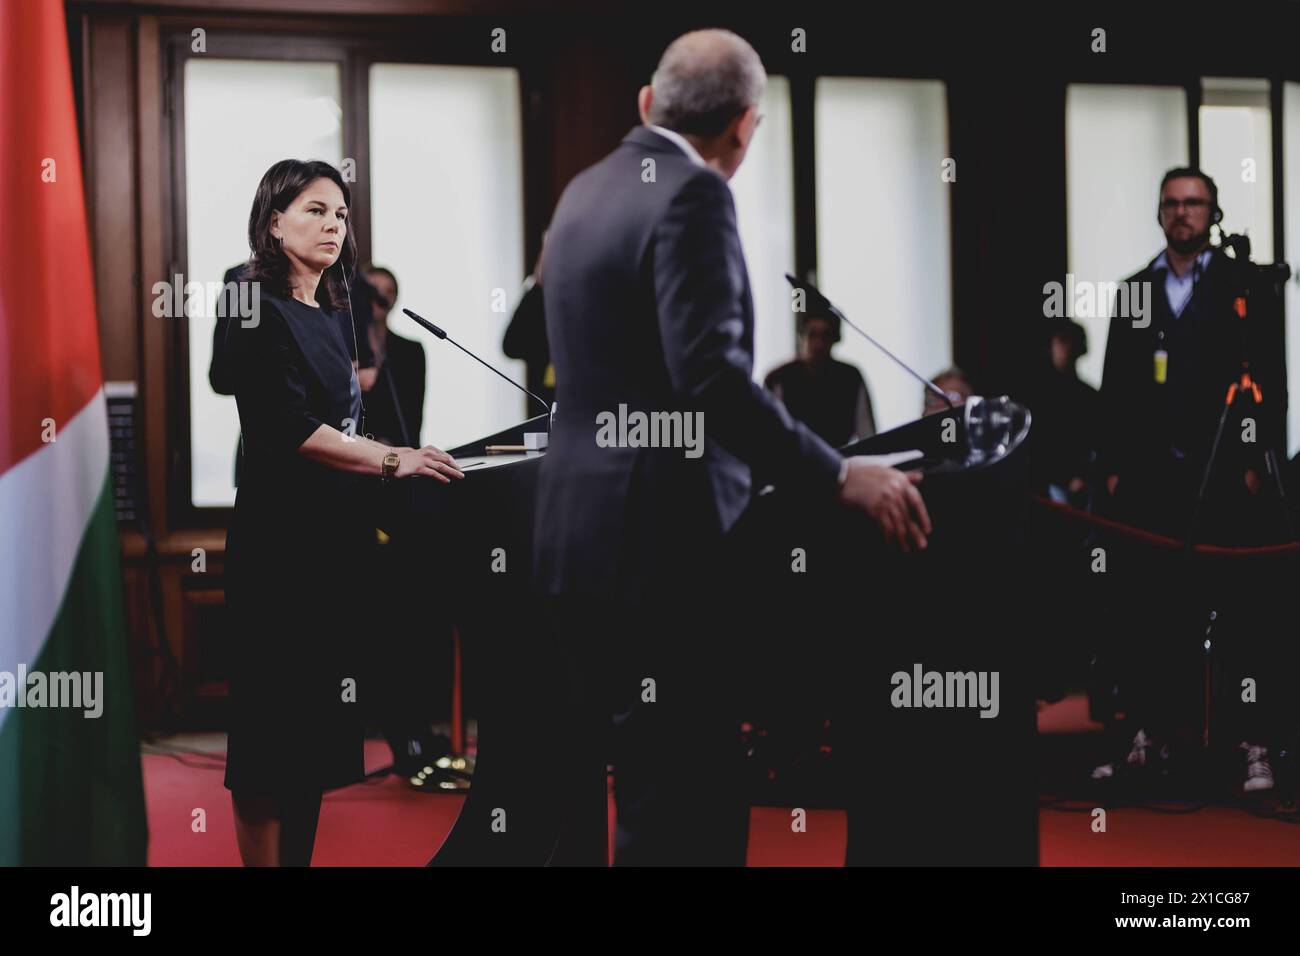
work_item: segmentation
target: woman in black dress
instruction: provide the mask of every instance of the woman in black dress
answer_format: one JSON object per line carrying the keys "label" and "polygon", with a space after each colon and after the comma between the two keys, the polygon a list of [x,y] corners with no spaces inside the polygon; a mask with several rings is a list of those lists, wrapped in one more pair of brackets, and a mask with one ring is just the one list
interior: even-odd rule
{"label": "woman in black dress", "polygon": [[435,448],[391,448],[363,437],[361,394],[341,314],[347,303],[347,278],[357,258],[347,219],[350,192],[340,173],[327,163],[283,160],[269,169],[259,185],[249,219],[250,267],[243,280],[258,283],[254,317],[229,323],[228,350],[236,378],[235,392],[241,424],[241,476],[227,543],[227,601],[231,625],[231,713],[225,785],[232,791],[237,838],[244,865],[309,865],[323,791],[363,778],[362,722],[358,712],[368,690],[355,652],[369,629],[388,625],[362,610],[365,555],[374,538],[374,519],[365,506],[365,482],[425,475],[444,481],[463,476],[450,456]]}

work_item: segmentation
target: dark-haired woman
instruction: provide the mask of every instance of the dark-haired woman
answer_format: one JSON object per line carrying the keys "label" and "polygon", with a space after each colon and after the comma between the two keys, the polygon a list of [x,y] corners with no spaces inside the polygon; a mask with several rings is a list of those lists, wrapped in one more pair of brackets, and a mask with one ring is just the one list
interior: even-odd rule
{"label": "dark-haired woman", "polygon": [[338,310],[347,308],[346,279],[356,261],[355,242],[348,228],[349,189],[337,170],[325,163],[282,160],[267,171],[258,187],[249,220],[250,266],[242,280],[259,283],[258,310],[252,318],[231,322],[229,347],[241,427],[242,471],[227,543],[227,593],[231,638],[231,716],[225,784],[232,792],[237,840],[244,865],[309,865],[323,791],[355,782],[363,776],[362,723],[358,712],[368,690],[354,650],[365,641],[366,629],[392,625],[361,612],[360,573],[375,528],[361,494],[366,475],[391,480],[424,474],[445,482],[462,476],[451,457],[435,448],[391,448],[363,437],[360,389]]}

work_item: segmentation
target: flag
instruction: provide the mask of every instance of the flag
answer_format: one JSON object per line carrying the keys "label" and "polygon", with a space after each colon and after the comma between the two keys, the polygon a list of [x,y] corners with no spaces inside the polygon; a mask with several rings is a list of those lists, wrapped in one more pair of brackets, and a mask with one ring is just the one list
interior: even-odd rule
{"label": "flag", "polygon": [[0,865],[144,865],[147,840],[139,748],[133,707],[120,563],[109,466],[109,440],[64,5],[44,0],[6,0],[0,4],[0,317]]}

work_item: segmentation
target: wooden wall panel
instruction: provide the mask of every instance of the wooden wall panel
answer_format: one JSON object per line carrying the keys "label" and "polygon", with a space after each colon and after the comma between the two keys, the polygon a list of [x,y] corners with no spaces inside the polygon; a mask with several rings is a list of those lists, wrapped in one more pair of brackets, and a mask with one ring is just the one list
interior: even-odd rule
{"label": "wooden wall panel", "polygon": [[138,379],[137,342],[138,264],[136,242],[136,204],[128,200],[134,195],[136,182],[134,24],[130,18],[89,18],[88,118],[85,149],[88,160],[88,206],[103,373],[107,381]]}

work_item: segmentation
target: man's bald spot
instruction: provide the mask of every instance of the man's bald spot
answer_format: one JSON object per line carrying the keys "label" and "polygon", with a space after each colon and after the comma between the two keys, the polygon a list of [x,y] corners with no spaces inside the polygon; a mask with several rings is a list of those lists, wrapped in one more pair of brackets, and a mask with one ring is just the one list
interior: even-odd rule
{"label": "man's bald spot", "polygon": [[720,29],[701,29],[684,34],[670,43],[661,57],[655,73],[656,78],[663,73],[674,73],[685,76],[716,72],[720,67],[727,66],[740,67],[749,62],[758,60],[757,54],[745,40],[732,32]]}

